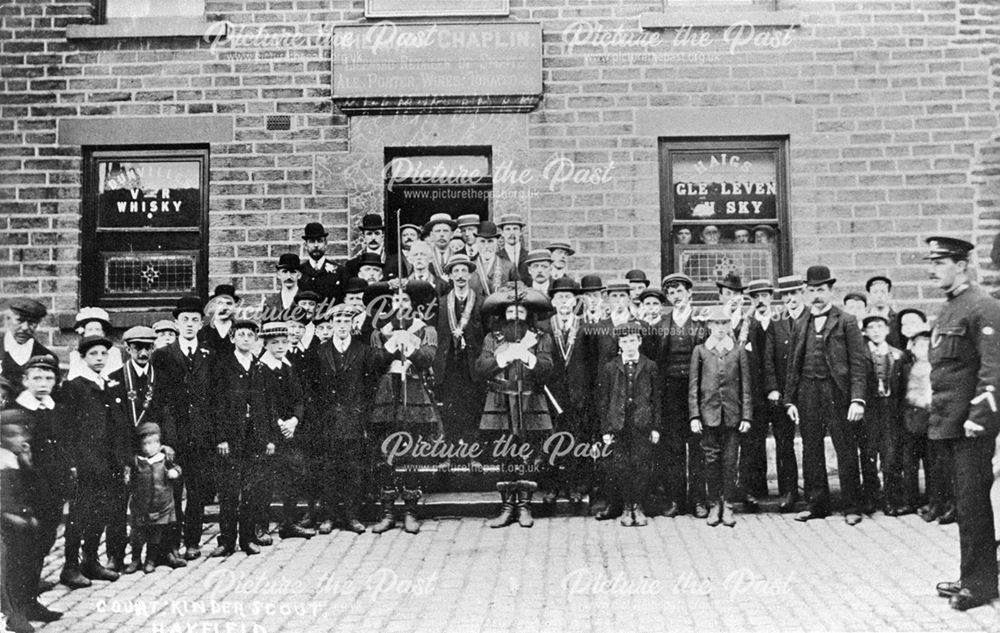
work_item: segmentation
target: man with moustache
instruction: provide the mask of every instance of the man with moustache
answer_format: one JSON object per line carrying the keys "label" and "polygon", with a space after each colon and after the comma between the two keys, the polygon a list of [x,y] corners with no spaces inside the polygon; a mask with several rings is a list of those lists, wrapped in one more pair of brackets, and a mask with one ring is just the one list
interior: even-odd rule
{"label": "man with moustache", "polygon": [[317,222],[311,222],[306,225],[302,236],[308,258],[302,263],[299,284],[300,290],[310,290],[316,292],[329,303],[338,302],[342,299],[342,287],[343,273],[339,265],[330,261],[326,258],[327,240],[328,234],[323,225]]}
{"label": "man with moustache", "polygon": [[[791,275],[778,278],[778,287],[785,309],[772,319],[765,342],[763,377],[769,405],[776,408],[781,404],[783,391],[787,378],[788,359],[790,354],[794,330],[797,325],[809,317],[803,302],[804,281],[801,275]],[[798,467],[794,447],[795,425],[785,414],[771,417],[769,421],[775,441],[777,478],[780,498],[778,508],[780,512],[791,512],[798,499]]]}
{"label": "man with moustache", "polygon": [[691,358],[694,348],[708,337],[703,324],[695,321],[691,304],[693,280],[683,273],[675,273],[664,277],[662,284],[672,309],[665,319],[664,329],[666,334],[662,337],[657,361],[663,386],[662,390],[663,440],[659,443],[660,457],[657,461],[658,479],[664,483],[667,500],[664,516],[674,517],[692,509],[696,518],[703,519],[707,517],[704,457],[699,436],[691,432],[689,422],[688,395]]}
{"label": "man with moustache", "polygon": [[445,278],[444,267],[448,260],[451,253],[448,246],[456,227],[456,222],[446,213],[435,213],[424,226],[423,232],[426,237],[426,242],[431,248],[430,268],[434,275],[440,278]]}
{"label": "man with moustache", "polygon": [[[529,252],[524,261],[531,279],[531,283],[530,287],[544,296],[549,296],[551,284],[551,272],[552,258],[549,251],[545,249],[536,249]],[[545,321],[551,316],[551,312],[536,315],[540,323]]]}
{"label": "man with moustache", "polygon": [[[182,532],[169,535],[163,562],[174,568],[187,564],[177,556],[182,537],[186,550],[183,559],[192,560],[201,557],[200,542],[203,529],[205,504],[210,503],[215,494],[212,468],[214,448],[209,413],[210,373],[215,357],[214,352],[199,344],[197,336],[202,324],[203,303],[197,296],[189,295],[180,298],[173,312],[180,334],[176,342],[169,346],[155,350],[151,359],[163,397],[163,404],[174,426],[174,432],[165,441],[176,454],[178,463],[184,463],[183,485],[175,485],[174,491],[178,530]],[[187,503],[182,512],[183,489],[187,489]]]}
{"label": "man with moustache", "polygon": [[567,268],[567,261],[569,257],[575,254],[575,250],[571,247],[569,243],[564,241],[554,241],[549,243],[546,247],[550,254],[552,259],[551,271],[550,276],[553,281],[564,277],[572,277]]}
{"label": "man with moustache", "polygon": [[127,541],[127,511],[129,491],[122,475],[136,449],[138,440],[137,429],[141,423],[152,422],[167,428],[169,423],[164,420],[162,402],[156,387],[156,373],[150,363],[156,337],[155,330],[145,326],[136,326],[126,331],[122,338],[129,356],[122,367],[109,375],[107,391],[111,427],[118,438],[118,445],[123,448],[110,492],[110,516],[107,528],[106,544],[108,559],[106,568],[117,573],[124,572],[124,560]]}
{"label": "man with moustache", "polygon": [[395,255],[386,254],[384,240],[385,226],[381,216],[377,214],[366,214],[362,217],[361,226],[363,249],[359,254],[347,261],[343,269],[341,284],[346,284],[347,280],[356,277],[366,278],[359,274],[363,256],[366,258],[364,263],[371,265],[377,262],[382,272],[382,279],[390,279],[398,276],[398,263]]}
{"label": "man with moustache", "polygon": [[284,253],[279,258],[276,264],[276,276],[280,287],[278,292],[268,296],[265,300],[262,309],[261,320],[265,322],[273,320],[282,320],[290,317],[295,303],[295,298],[298,291],[298,282],[301,276],[300,268],[301,264],[299,256],[293,253]]}
{"label": "man with moustache", "polygon": [[475,259],[477,253],[478,243],[477,237],[480,222],[480,218],[478,214],[464,214],[459,216],[457,223],[457,228],[462,238],[469,258]]}
{"label": "man with moustache", "polygon": [[445,437],[454,444],[475,442],[478,432],[477,415],[482,409],[484,394],[481,384],[475,377],[474,369],[484,337],[481,309],[483,297],[470,287],[469,282],[477,266],[463,253],[452,257],[444,268],[452,283],[452,288],[437,300],[437,347],[434,368],[437,398],[442,403],[441,414]]}
{"label": "man with moustache", "polygon": [[39,323],[48,313],[44,305],[32,299],[20,298],[11,301],[4,315],[5,331],[0,347],[0,368],[4,376],[18,393],[23,388],[22,381],[23,368],[32,357],[41,356],[54,356],[51,351],[36,340],[35,335]]}
{"label": "man with moustache", "polygon": [[785,402],[788,414],[792,421],[800,425],[803,449],[803,475],[808,507],[794,518],[802,522],[825,517],[829,514],[830,497],[826,463],[824,437],[829,432],[836,452],[840,481],[842,510],[847,524],[853,526],[861,522],[860,460],[858,438],[866,404],[865,400],[867,384],[865,345],[855,318],[832,304],[832,293],[835,280],[826,266],[818,265],[808,268],[805,282],[811,307],[809,318],[796,328],[785,390]]}
{"label": "man with moustache", "polygon": [[421,227],[414,224],[402,224],[399,228],[400,249],[402,252],[403,275],[407,276],[413,271],[407,257],[412,244],[420,240],[421,234]]}
{"label": "man with moustache", "polygon": [[528,254],[527,250],[524,244],[523,230],[526,225],[521,216],[515,213],[502,214],[496,224],[502,233],[503,239],[502,247],[499,251],[499,257],[511,263],[524,283],[531,283],[531,279],[524,261]]}
{"label": "man with moustache", "polygon": [[435,272],[433,265],[435,249],[426,242],[417,242],[411,246],[409,256],[412,267],[412,273],[407,277],[407,281],[418,281],[429,284],[439,296],[447,290],[447,282]]}
{"label": "man with moustache", "polygon": [[208,320],[207,325],[199,330],[198,337],[200,344],[217,354],[227,353],[232,351],[233,344],[229,335],[235,319],[234,307],[240,301],[234,286],[230,284],[221,284],[216,287],[211,298],[206,305],[205,315]]}
{"label": "man with moustache", "polygon": [[969,257],[975,251],[973,243],[950,237],[931,237],[926,240],[930,248],[928,256],[930,277],[946,295],[932,331],[930,352],[932,397],[928,434],[942,449],[942,459],[953,460],[961,559],[959,581],[938,583],[937,590],[940,596],[949,598],[950,606],[961,611],[987,604],[998,597],[997,547],[990,496],[994,479],[992,464],[999,425],[996,398],[1000,378],[1000,304],[968,278]]}
{"label": "man with moustache", "polygon": [[475,259],[476,266],[475,273],[470,279],[470,287],[480,295],[485,297],[495,292],[507,281],[513,281],[516,269],[509,261],[498,256],[499,241],[500,235],[494,223],[490,221],[484,221],[480,223],[477,238],[477,255]]}

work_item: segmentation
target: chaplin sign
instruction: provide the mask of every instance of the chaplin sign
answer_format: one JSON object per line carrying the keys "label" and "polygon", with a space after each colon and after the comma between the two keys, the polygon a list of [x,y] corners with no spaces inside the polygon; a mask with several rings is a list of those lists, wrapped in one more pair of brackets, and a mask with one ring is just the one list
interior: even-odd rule
{"label": "chaplin sign", "polygon": [[424,24],[401,24],[383,22],[371,25],[339,25],[335,27],[333,41],[333,98],[348,114],[369,110],[381,111],[450,110],[474,109],[478,110],[527,111],[536,106],[542,95],[542,41],[540,24],[528,22],[504,23]]}

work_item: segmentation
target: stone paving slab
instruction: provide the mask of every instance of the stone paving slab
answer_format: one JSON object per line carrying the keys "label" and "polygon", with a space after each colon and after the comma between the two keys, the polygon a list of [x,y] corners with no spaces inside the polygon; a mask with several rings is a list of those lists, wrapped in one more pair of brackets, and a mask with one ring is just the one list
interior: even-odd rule
{"label": "stone paving slab", "polygon": [[[710,527],[692,517],[654,518],[647,528],[629,528],[576,515],[538,519],[534,528],[488,529],[481,518],[427,521],[416,537],[397,530],[382,535],[337,533],[308,540],[280,540],[253,558],[239,553],[227,559],[197,560],[184,569],[126,576],[114,583],[96,583],[92,588],[70,591],[60,585],[43,595],[42,603],[67,613],[62,620],[40,628],[46,633],[73,632],[238,633],[479,631],[500,633],[586,631],[1000,631],[1000,612],[989,606],[959,614],[934,594],[934,583],[958,576],[958,527],[926,524],[916,516],[893,518],[877,515],[852,528],[837,517],[801,524],[782,514],[739,515],[737,528]],[[45,567],[48,579],[57,580],[62,551],[60,542]],[[206,533],[206,544],[214,539],[214,523]]]}

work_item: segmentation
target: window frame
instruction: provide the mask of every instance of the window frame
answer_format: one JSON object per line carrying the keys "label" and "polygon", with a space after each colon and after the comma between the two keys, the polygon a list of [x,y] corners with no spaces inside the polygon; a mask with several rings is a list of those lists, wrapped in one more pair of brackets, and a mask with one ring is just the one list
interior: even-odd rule
{"label": "window frame", "polygon": [[[197,242],[198,256],[196,261],[195,294],[205,298],[208,289],[210,177],[210,147],[206,145],[166,145],[157,147],[115,146],[88,146],[83,148],[83,177],[80,232],[81,238],[80,305],[98,306],[110,309],[169,309],[175,305],[177,299],[189,292],[176,292],[157,294],[137,294],[133,297],[108,297],[104,294],[103,251],[98,246],[100,209],[97,203],[100,190],[99,163],[115,159],[135,161],[199,162],[200,196],[201,207],[197,227],[161,227],[113,229],[107,233],[181,234],[198,232]],[[166,247],[165,253],[178,249]]]}
{"label": "window frame", "polygon": [[[697,138],[686,137],[682,138],[662,137],[658,138],[660,196],[661,256],[661,269],[664,275],[678,270],[677,257],[675,253],[673,232],[675,223],[673,167],[672,159],[676,154],[693,153],[737,153],[745,151],[773,151],[775,155],[775,210],[777,222],[777,276],[788,275],[793,269],[789,225],[788,150],[789,136],[745,136],[733,137],[713,136]],[[716,219],[701,220],[682,220],[680,224],[694,226],[723,223]],[[748,219],[743,221],[735,220],[724,222],[725,225],[744,224],[749,228],[757,224],[767,224],[759,220]]]}

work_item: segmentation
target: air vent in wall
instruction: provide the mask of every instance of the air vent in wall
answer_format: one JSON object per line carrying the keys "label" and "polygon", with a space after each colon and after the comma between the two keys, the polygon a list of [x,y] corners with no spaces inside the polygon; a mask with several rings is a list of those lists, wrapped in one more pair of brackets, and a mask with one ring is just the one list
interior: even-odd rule
{"label": "air vent in wall", "polygon": [[288,115],[271,115],[266,117],[266,129],[270,131],[285,131],[290,130],[291,122],[291,117]]}

